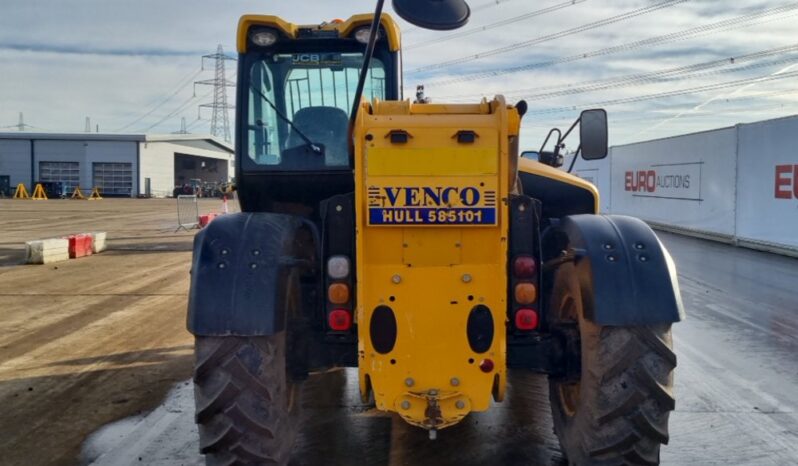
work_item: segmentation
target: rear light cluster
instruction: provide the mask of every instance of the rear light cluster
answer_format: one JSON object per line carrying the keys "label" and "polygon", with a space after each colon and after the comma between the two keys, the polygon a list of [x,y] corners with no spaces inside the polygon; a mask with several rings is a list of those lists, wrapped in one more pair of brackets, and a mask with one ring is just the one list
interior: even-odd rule
{"label": "rear light cluster", "polygon": [[517,330],[528,331],[535,330],[538,326],[539,322],[539,318],[536,304],[538,300],[538,290],[537,286],[538,282],[538,265],[534,257],[527,255],[521,255],[514,258],[512,264],[513,302],[514,315],[513,322]]}
{"label": "rear light cluster", "polygon": [[351,283],[351,263],[348,257],[340,255],[336,255],[329,258],[327,262],[327,271],[328,281],[327,294],[328,308],[327,320],[329,328],[334,331],[340,332],[349,331],[352,327],[353,322],[351,300],[352,302]]}

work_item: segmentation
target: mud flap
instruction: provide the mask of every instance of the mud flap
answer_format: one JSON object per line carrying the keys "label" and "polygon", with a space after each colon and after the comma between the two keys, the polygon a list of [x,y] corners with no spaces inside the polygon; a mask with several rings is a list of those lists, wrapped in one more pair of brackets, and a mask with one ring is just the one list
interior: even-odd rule
{"label": "mud flap", "polygon": [[653,325],[677,322],[685,317],[679,289],[675,264],[667,250],[650,227],[638,218],[615,215],[586,215],[564,216],[559,223],[546,230],[543,237],[543,248],[546,262],[550,271],[565,261],[573,261],[585,302],[586,318],[600,326],[613,326]]}
{"label": "mud flap", "polygon": [[188,307],[187,328],[195,336],[252,336],[275,335],[286,328],[286,308],[291,305],[288,293],[290,275],[294,269],[312,267],[315,261],[317,240],[312,225],[295,216],[269,213],[237,213],[220,216],[195,236]]}

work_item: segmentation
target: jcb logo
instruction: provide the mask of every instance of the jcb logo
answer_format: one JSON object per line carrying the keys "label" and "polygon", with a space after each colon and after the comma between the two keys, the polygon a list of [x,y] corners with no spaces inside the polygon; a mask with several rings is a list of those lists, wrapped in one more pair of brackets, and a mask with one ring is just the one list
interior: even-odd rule
{"label": "jcb logo", "polygon": [[293,54],[293,63],[316,63],[320,62],[321,56],[318,54]]}
{"label": "jcb logo", "polygon": [[794,165],[779,165],[775,166],[775,198],[780,199],[790,199],[794,198],[798,199],[798,164]]}

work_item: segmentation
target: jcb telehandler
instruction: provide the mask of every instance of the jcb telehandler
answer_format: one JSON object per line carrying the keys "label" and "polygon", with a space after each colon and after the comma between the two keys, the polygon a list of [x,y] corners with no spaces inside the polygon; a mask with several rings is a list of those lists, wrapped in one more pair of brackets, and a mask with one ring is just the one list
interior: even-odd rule
{"label": "jcb telehandler", "polygon": [[[341,366],[358,368],[361,397],[429,432],[429,437],[504,398],[508,374],[523,370],[548,374],[554,429],[571,464],[657,464],[661,444],[668,443],[668,413],[674,408],[671,324],[684,317],[674,263],[649,226],[634,218],[599,214],[596,187],[555,167],[564,138],[579,124],[581,156],[588,160],[607,156],[607,124],[604,110],[587,110],[564,135],[556,129],[554,155],[535,161],[518,157],[520,123],[527,104],[508,105],[501,96],[471,104],[412,103],[402,99],[401,47],[399,29],[378,0],[376,13],[315,25],[296,25],[273,16],[244,16],[239,22],[236,137],[237,189],[243,213],[222,216],[195,237],[187,327],[196,337],[195,391],[201,450],[209,464],[286,464],[297,432],[300,382],[311,373]],[[394,0],[394,10],[410,23],[430,29],[452,29],[465,24],[471,11],[462,0]]]}

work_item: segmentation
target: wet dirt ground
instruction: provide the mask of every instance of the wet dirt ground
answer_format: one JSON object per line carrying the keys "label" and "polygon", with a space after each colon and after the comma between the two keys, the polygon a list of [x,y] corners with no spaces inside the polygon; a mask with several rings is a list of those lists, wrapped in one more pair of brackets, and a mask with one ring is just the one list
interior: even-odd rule
{"label": "wet dirt ground", "polygon": [[[679,360],[676,376],[677,407],[671,418],[671,441],[662,451],[662,465],[777,465],[798,464],[798,302],[798,260],[675,235],[660,233],[679,265],[682,294],[690,318],[674,327],[675,345]],[[425,432],[409,426],[396,417],[375,411],[359,402],[356,370],[350,369],[311,378],[304,388],[304,428],[293,457],[293,465],[566,465],[551,427],[546,378],[517,371],[510,378],[507,401],[484,413],[473,413],[455,427],[441,431],[436,441],[429,441]],[[197,432],[193,422],[193,391],[188,380],[175,387],[165,403],[148,416],[127,420],[99,431],[85,444],[83,461],[97,465],[170,464],[202,465],[204,460],[197,454]]]}
{"label": "wet dirt ground", "polygon": [[[183,329],[192,231],[175,233],[175,200],[105,200],[99,203],[52,201],[35,205],[28,201],[0,201],[5,222],[0,234],[0,464],[18,464],[177,465],[202,464],[193,417],[193,389],[190,383],[192,337]],[[677,407],[671,418],[671,442],[662,451],[662,464],[798,465],[798,260],[663,233],[659,234],[677,262],[688,320],[673,327],[679,363],[676,373]],[[304,426],[292,462],[301,465],[470,465],[565,464],[552,430],[545,377],[518,372],[511,375],[507,400],[487,412],[470,414],[461,424],[441,432],[433,443],[425,433],[359,402],[355,370],[344,370],[311,378],[304,386]],[[19,266],[24,240],[97,230],[109,232],[110,251],[100,255],[47,266]],[[220,210],[216,202],[202,203],[203,211]]]}
{"label": "wet dirt ground", "polygon": [[[190,376],[193,340],[184,327],[190,253],[194,232],[176,232],[176,200],[105,199],[91,202],[64,200],[34,201],[0,200],[2,220],[0,227],[0,465],[76,464],[83,438],[105,423],[151,410],[158,405],[174,383]],[[93,231],[107,231],[110,250],[98,255],[47,265],[22,265],[25,241]],[[221,209],[221,202],[208,200],[200,202],[202,212]]]}

